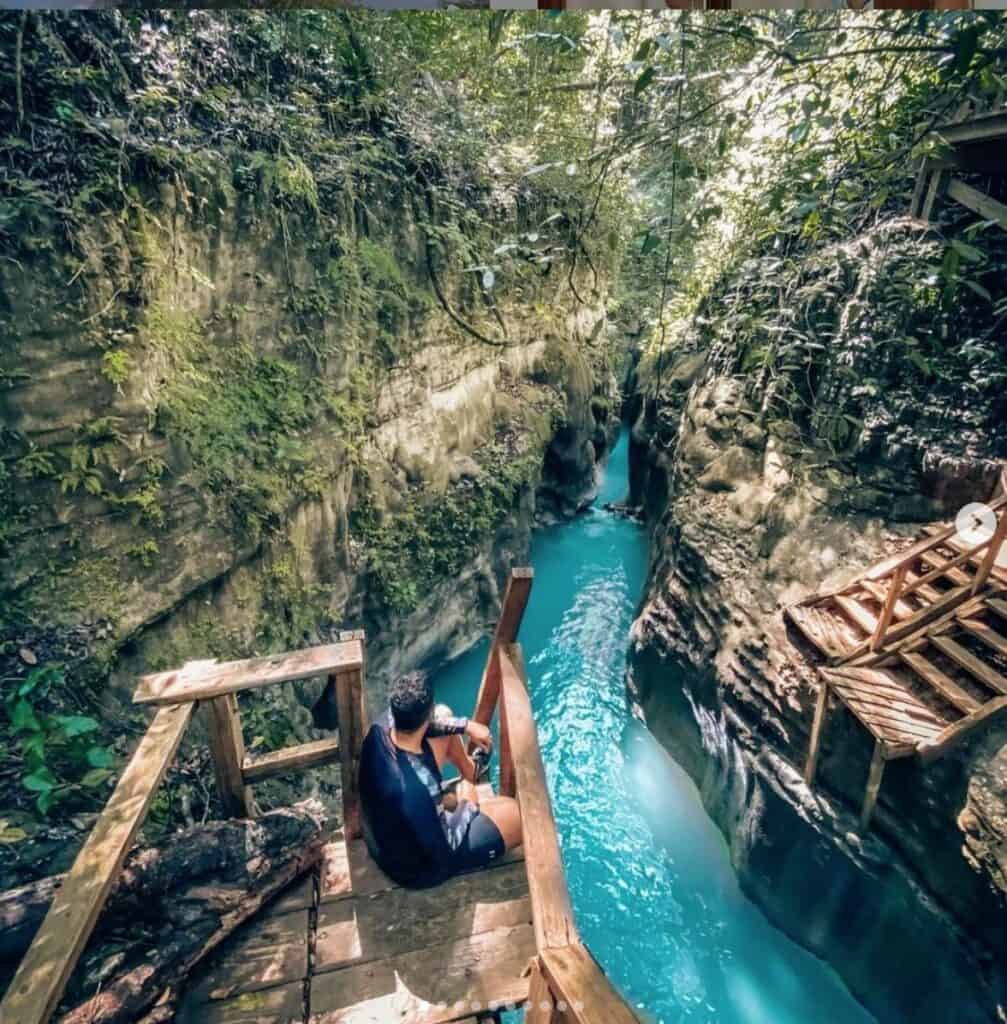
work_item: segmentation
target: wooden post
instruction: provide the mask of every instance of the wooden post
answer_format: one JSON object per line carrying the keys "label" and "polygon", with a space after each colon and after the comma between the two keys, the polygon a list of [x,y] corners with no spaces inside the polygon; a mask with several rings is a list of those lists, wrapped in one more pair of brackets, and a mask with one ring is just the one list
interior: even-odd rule
{"label": "wooden post", "polygon": [[891,623],[895,608],[901,593],[907,569],[907,565],[903,564],[896,568],[891,578],[889,588],[883,608],[873,635],[870,642],[870,650],[875,653],[882,645],[886,631]]}
{"label": "wooden post", "polygon": [[915,185],[910,207],[910,216],[917,219],[920,215],[922,204],[930,171],[928,160],[923,157],[918,171]]}
{"label": "wooden post", "polygon": [[804,779],[809,788],[813,783],[816,772],[822,734],[827,711],[829,692],[829,684],[823,676],[819,675],[820,688],[817,700],[804,775]]}
{"label": "wooden post", "polygon": [[[500,727],[500,741],[499,762],[500,766],[499,787],[500,795],[511,797],[516,796],[516,781],[510,733],[510,725],[507,714],[506,701],[501,700],[499,705]],[[494,658],[495,673],[499,679],[500,672],[500,653],[498,649]]]}
{"label": "wooden post", "polygon": [[203,702],[205,723],[207,728],[217,787],[226,817],[253,818],[257,816],[257,809],[250,787],[245,784],[243,769],[245,753],[236,696],[232,692]]}
{"label": "wooden post", "polygon": [[499,671],[494,662],[494,654],[501,646],[515,643],[527,604],[533,579],[533,570],[529,568],[516,568],[511,570],[501,607],[500,618],[497,623],[477,697],[475,708],[471,717],[482,724],[489,725],[498,702],[500,690],[500,678]]}
{"label": "wooden post", "polygon": [[355,635],[361,645],[361,667],[342,671],[335,674],[340,736],[339,741],[344,827],[348,841],[362,836],[359,782],[359,768],[361,751],[368,723],[364,694],[364,638],[361,632]]}
{"label": "wooden post", "polygon": [[525,1024],[553,1024],[559,1020],[554,1000],[542,968],[540,960],[536,957],[532,961],[528,1000],[524,1016]]}
{"label": "wooden post", "polygon": [[880,740],[876,740],[869,771],[867,784],[860,819],[860,832],[867,831],[876,803],[884,771],[886,760],[886,751],[885,746]]}
{"label": "wooden post", "polygon": [[947,177],[947,172],[942,169],[935,169],[931,174],[929,186],[921,213],[921,217],[925,222],[931,219],[934,206],[938,198],[944,190]]}
{"label": "wooden post", "polygon": [[971,594],[975,595],[984,585],[995,563],[1001,548],[1007,538],[1007,511],[1001,511],[993,536],[971,586]]}

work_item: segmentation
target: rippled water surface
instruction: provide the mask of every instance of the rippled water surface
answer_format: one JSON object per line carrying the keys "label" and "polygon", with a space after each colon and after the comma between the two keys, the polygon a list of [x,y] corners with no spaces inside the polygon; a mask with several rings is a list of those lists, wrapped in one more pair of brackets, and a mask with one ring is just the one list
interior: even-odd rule
{"label": "rippled water surface", "polygon": [[[623,436],[612,454],[596,507],[574,521],[539,531],[533,543],[534,586],[521,633],[537,724],[578,925],[585,941],[625,996],[655,1022],[700,1021],[722,1024],[866,1024],[874,1019],[854,1000],[831,969],[776,930],[741,892],[722,837],[705,812],[693,783],[628,710],[623,683],[628,630],[644,581],[647,557],[644,530],[638,524],[602,510],[600,505],[625,497],[629,441]],[[436,695],[463,713],[472,707],[487,648],[485,641],[437,673]]]}

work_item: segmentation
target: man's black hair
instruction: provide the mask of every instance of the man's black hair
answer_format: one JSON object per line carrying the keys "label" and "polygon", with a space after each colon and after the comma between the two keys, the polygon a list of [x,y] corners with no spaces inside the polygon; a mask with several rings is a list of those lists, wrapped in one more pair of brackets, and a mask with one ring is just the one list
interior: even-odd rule
{"label": "man's black hair", "polygon": [[413,671],[400,676],[392,685],[389,700],[393,720],[396,728],[405,732],[412,732],[420,728],[430,717],[433,706],[433,689],[425,672]]}

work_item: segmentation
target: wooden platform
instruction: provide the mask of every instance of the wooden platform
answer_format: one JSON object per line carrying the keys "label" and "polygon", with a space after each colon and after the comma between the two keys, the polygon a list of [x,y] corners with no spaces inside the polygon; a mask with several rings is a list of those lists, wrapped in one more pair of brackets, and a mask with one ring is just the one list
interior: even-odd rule
{"label": "wooden platform", "polygon": [[1007,547],[1007,472],[990,502],[994,530],[980,541],[959,535],[954,525],[932,524],[903,550],[874,565],[841,590],[817,596],[785,609],[785,616],[829,663],[818,671],[819,688],[804,776],[809,786],[814,781],[830,697],[835,696],[871,734],[875,744],[861,815],[861,828],[866,828],[873,812],[886,762],[915,754],[926,760],[947,752],[968,735],[1007,709],[1007,570],[998,564],[998,553]]}
{"label": "wooden platform", "polygon": [[372,862],[361,840],[348,842],[340,834],[329,844],[321,868],[249,923],[198,971],[184,996],[177,1019],[182,1024],[372,1024],[406,1021],[422,1024],[474,1019],[478,1012],[526,1001],[529,987],[526,969],[536,952],[524,858],[511,854],[493,868],[458,877],[431,890],[406,890],[396,885]]}

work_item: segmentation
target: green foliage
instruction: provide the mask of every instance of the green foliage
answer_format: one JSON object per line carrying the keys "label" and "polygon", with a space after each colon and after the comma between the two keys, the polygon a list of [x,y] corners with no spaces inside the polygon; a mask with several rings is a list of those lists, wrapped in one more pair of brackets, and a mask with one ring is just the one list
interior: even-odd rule
{"label": "green foliage", "polygon": [[516,455],[500,443],[481,449],[478,458],[483,471],[474,479],[463,479],[450,485],[442,496],[415,490],[409,492],[402,507],[389,516],[376,508],[372,494],[364,490],[351,516],[351,530],[365,552],[374,588],[372,594],[382,607],[401,613],[411,612],[438,582],[455,577],[514,507],[519,491],[535,482],[540,468],[540,453],[535,450]]}
{"label": "green foliage", "polygon": [[103,791],[113,776],[114,757],[110,748],[98,741],[100,726],[96,719],[86,715],[60,713],[53,709],[61,697],[59,692],[64,684],[64,673],[58,664],[36,667],[22,680],[14,682],[5,698],[4,703],[12,746],[19,754],[21,785],[30,793],[40,814],[47,815],[56,803],[62,800],[88,798],[91,793]]}
{"label": "green foliage", "polygon": [[130,371],[130,358],[128,353],[121,349],[114,349],[103,354],[101,371],[103,376],[118,387],[128,379]]}

